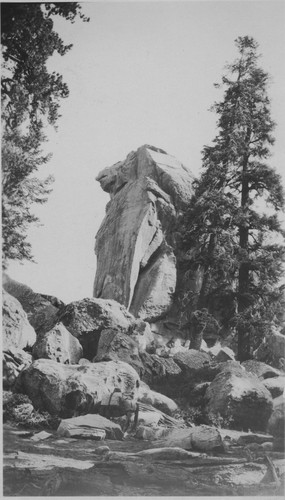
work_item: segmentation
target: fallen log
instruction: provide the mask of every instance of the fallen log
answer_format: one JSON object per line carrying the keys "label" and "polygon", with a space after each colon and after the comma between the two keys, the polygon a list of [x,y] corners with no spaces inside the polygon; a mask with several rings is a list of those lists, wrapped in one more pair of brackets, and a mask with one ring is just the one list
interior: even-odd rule
{"label": "fallen log", "polygon": [[132,460],[163,461],[169,461],[174,465],[187,464],[188,467],[194,467],[214,465],[218,465],[240,464],[250,462],[246,458],[218,457],[207,456],[205,453],[191,452],[178,447],[172,447],[154,448],[136,452],[123,452],[111,451],[108,446],[97,447],[95,451],[95,455],[101,456],[102,460],[115,463],[116,461],[125,462]]}

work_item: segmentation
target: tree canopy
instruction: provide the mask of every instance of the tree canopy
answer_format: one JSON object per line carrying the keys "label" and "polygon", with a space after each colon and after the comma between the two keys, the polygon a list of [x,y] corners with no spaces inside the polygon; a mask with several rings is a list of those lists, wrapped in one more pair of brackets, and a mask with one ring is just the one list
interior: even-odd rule
{"label": "tree canopy", "polygon": [[55,127],[60,116],[59,112],[60,100],[69,96],[69,90],[60,73],[48,71],[47,61],[56,52],[62,56],[71,49],[72,45],[66,45],[54,30],[53,16],[58,15],[73,23],[78,16],[84,21],[90,20],[81,11],[81,5],[76,2],[67,2],[63,3],[1,3],[2,77],[1,81],[2,99],[2,171],[2,215],[4,268],[9,259],[33,259],[31,246],[27,240],[27,229],[30,223],[38,222],[38,218],[31,212],[32,203],[45,203],[51,189],[52,177],[41,180],[34,175],[39,167],[47,163],[51,156],[42,154],[42,146],[46,139],[44,131],[48,125]]}
{"label": "tree canopy", "polygon": [[[203,269],[202,285],[198,295],[192,299],[191,306],[195,313],[195,320],[192,324],[193,343],[197,346],[201,341],[202,328],[195,328],[197,311],[204,310],[211,314],[217,301],[224,302],[225,307],[219,321],[223,324],[236,329],[238,336],[238,356],[240,360],[249,358],[256,338],[277,319],[281,293],[278,284],[283,273],[284,251],[283,240],[277,244],[278,235],[283,239],[284,233],[276,213],[284,209],[284,194],[280,177],[267,161],[270,156],[270,146],[274,144],[272,133],[275,124],[271,118],[269,98],[267,94],[269,75],[258,66],[258,45],[253,38],[247,36],[236,39],[239,57],[227,67],[227,74],[222,78],[223,100],[214,104],[213,109],[218,115],[218,132],[211,146],[205,146],[202,153],[203,165],[201,178],[196,182],[195,193],[185,217],[183,242],[184,248],[191,249],[187,267],[194,272],[198,265]],[[265,204],[271,208],[271,212],[265,209]],[[258,202],[263,199],[263,206]]]}

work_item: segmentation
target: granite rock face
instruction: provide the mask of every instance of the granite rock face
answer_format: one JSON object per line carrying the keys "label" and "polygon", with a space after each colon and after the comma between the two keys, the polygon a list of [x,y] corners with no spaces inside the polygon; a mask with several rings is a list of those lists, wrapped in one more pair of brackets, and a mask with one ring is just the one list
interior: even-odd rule
{"label": "granite rock face", "polygon": [[34,329],[29,322],[27,318],[27,315],[23,309],[19,301],[8,293],[3,290],[2,317],[2,326],[3,330],[2,337],[2,346],[4,351],[10,348],[17,348],[22,349],[26,347],[32,347],[36,340],[36,334]]}
{"label": "granite rock face", "polygon": [[130,153],[125,160],[101,171],[97,178],[103,190],[110,194],[111,199],[106,208],[106,215],[97,234],[95,250],[97,257],[97,268],[94,286],[94,297],[116,300],[122,304],[134,315],[148,321],[154,321],[164,316],[172,306],[174,293],[177,285],[177,271],[175,251],[175,227],[178,216],[191,198],[193,177],[189,170],[173,157],[161,150],[146,145],[141,147],[135,152]]}

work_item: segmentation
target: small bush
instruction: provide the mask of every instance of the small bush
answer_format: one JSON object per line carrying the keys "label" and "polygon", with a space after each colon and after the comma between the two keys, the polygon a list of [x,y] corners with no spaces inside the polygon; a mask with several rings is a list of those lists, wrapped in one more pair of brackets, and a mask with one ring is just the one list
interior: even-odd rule
{"label": "small bush", "polygon": [[191,407],[186,399],[181,398],[176,400],[177,405],[178,403],[179,408],[175,414],[175,418],[183,418],[185,424],[191,426],[191,424],[200,425],[208,425],[219,428],[233,428],[233,420],[231,416],[223,417],[219,414],[214,414],[216,413],[206,411],[204,405],[197,406],[192,404],[191,400]]}
{"label": "small bush", "polygon": [[13,409],[18,406],[24,404],[32,404],[31,400],[26,395],[22,394],[15,394],[9,391],[3,391],[3,421],[7,420],[7,418],[12,417]]}
{"label": "small bush", "polygon": [[12,424],[30,429],[40,429],[38,428],[56,429],[60,422],[59,417],[50,415],[48,412],[43,411],[41,412],[30,407],[33,407],[31,400],[25,394],[18,394],[7,391],[3,391],[3,421],[12,423]]}

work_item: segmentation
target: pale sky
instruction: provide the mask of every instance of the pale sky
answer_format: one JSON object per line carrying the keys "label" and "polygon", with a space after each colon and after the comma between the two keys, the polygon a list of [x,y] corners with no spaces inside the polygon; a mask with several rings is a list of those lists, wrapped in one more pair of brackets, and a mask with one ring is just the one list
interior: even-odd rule
{"label": "pale sky", "polygon": [[58,121],[58,133],[48,130],[49,142],[46,147],[54,156],[47,166],[42,168],[41,175],[53,174],[55,178],[54,189],[46,205],[34,208],[34,212],[40,216],[42,226],[29,231],[29,237],[37,264],[25,263],[11,263],[8,270],[11,277],[30,286],[36,291],[54,295],[67,302],[91,296],[96,267],[94,249],[95,235],[102,221],[109,196],[103,192],[95,178],[101,169],[125,158],[128,153],[146,143],[162,148],[177,158],[198,175],[201,164],[201,151],[204,145],[210,143],[216,134],[216,117],[208,108],[222,96],[212,85],[220,81],[226,62],[232,62],[237,55],[234,40],[239,36],[250,35],[258,41],[262,55],[260,65],[273,76],[269,92],[272,102],[272,117],[278,124],[275,132],[276,142],[270,162],[280,174],[284,174],[285,100],[284,92],[285,72],[285,5],[284,1],[234,1],[200,1],[119,2],[82,2],[84,13],[91,18],[89,24],[77,20],[73,25],[62,19],[55,21],[55,28],[66,43],[74,43],[73,49],[63,57],[52,57],[48,67],[61,73],[70,90],[70,97],[61,103],[62,118]]}

